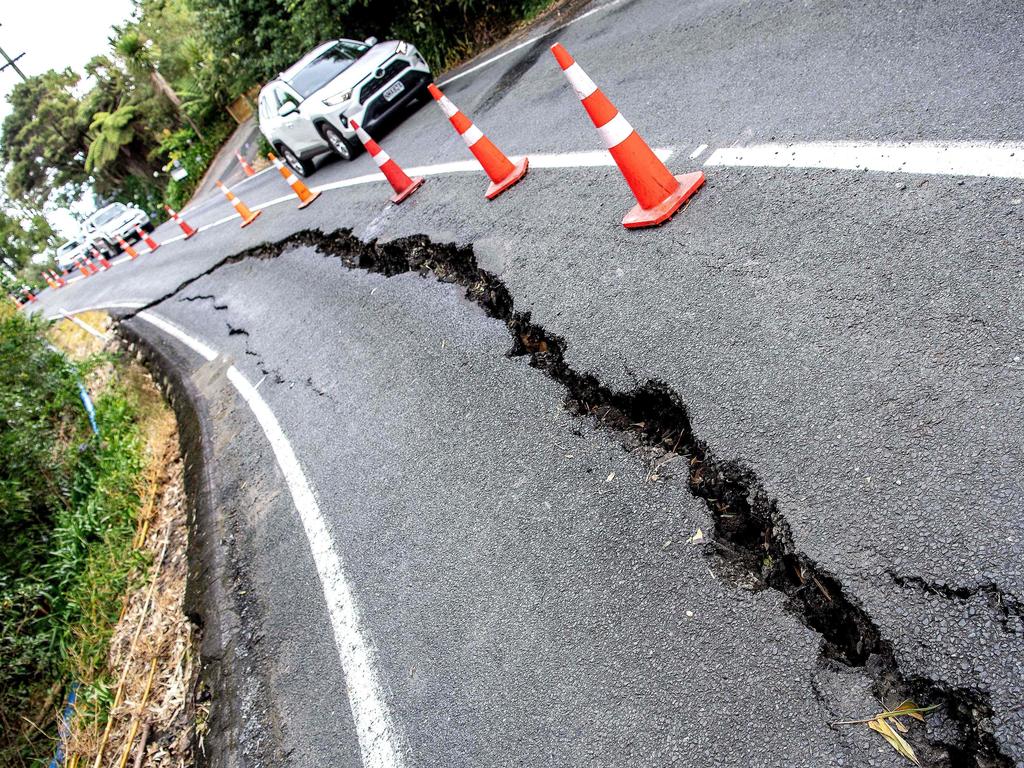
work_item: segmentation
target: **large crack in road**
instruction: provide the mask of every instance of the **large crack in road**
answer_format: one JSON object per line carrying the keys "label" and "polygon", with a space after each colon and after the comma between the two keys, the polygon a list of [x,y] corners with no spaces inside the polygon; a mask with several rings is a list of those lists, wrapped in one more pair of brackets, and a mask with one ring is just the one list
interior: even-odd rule
{"label": "large crack in road", "polygon": [[[785,596],[787,608],[821,638],[819,665],[837,664],[863,671],[872,681],[875,695],[892,705],[905,697],[941,706],[928,723],[928,744],[918,750],[927,765],[1002,767],[1013,764],[994,736],[988,692],[951,686],[942,681],[901,675],[891,642],[837,576],[828,572],[797,546],[784,514],[754,471],[740,461],[717,456],[712,448],[694,432],[684,398],[661,381],[648,381],[627,391],[615,390],[591,374],[573,369],[566,361],[566,341],[532,321],[530,313],[517,311],[510,291],[497,276],[479,266],[471,247],[434,243],[422,235],[382,243],[362,241],[345,228],[328,233],[313,229],[297,232],[277,242],[262,244],[225,258],[139,310],[155,307],[221,267],[248,259],[274,258],[295,247],[309,246],[325,256],[339,258],[347,267],[388,276],[412,272],[463,287],[468,298],[506,326],[513,340],[508,356],[528,356],[530,364],[566,388],[566,406],[615,434],[625,450],[647,449],[654,471],[664,474],[685,463],[689,490],[708,506],[715,533],[702,547],[714,569],[739,589],[774,589]],[[984,592],[1005,631],[1020,632],[1020,607],[992,584],[979,588],[942,587],[929,590],[953,601]],[[891,575],[895,584],[907,588],[928,588],[912,579]],[[213,295],[196,295],[182,300],[214,299]]]}

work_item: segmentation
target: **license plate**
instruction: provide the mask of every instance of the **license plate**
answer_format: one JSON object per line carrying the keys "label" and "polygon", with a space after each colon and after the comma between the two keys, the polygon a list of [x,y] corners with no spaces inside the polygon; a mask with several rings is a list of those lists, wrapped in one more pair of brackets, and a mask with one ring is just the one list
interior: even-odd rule
{"label": "license plate", "polygon": [[405,89],[404,82],[398,81],[386,89],[382,94],[384,99],[391,102],[398,94],[402,93]]}

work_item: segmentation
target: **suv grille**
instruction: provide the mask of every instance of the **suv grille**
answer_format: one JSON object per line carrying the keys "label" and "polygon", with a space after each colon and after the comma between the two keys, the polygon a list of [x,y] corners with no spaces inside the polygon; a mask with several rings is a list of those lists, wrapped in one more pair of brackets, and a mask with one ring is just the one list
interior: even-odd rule
{"label": "suv grille", "polygon": [[359,103],[364,104],[375,94],[379,91],[392,79],[404,69],[410,65],[405,61],[399,60],[395,60],[383,67],[383,75],[380,77],[374,77],[365,85],[361,89],[359,95]]}

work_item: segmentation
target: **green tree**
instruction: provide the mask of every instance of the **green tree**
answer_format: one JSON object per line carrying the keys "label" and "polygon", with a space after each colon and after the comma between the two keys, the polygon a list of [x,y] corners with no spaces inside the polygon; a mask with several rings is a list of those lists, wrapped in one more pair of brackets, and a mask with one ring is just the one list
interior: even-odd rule
{"label": "green tree", "polygon": [[63,193],[64,198],[77,199],[89,179],[85,169],[86,143],[85,126],[79,121],[78,112],[79,103],[71,91],[79,82],[79,77],[68,69],[60,72],[51,70],[15,85],[8,98],[11,111],[4,121],[0,135],[0,157],[7,166],[6,181],[8,190],[13,197],[24,198],[40,207],[56,193]]}
{"label": "green tree", "polygon": [[203,135],[196,123],[183,108],[182,101],[177,92],[159,71],[156,64],[157,54],[152,50],[152,41],[144,38],[135,27],[126,27],[117,38],[111,41],[115,52],[125,63],[131,73],[138,79],[148,78],[154,90],[166,98],[174,107],[177,114],[186,121],[202,141]]}

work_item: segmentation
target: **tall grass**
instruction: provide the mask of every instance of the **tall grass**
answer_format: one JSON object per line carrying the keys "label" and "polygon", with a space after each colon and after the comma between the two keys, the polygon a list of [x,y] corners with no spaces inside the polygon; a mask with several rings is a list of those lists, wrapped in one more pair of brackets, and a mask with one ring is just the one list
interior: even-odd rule
{"label": "tall grass", "polygon": [[120,611],[121,598],[142,563],[131,547],[139,505],[144,456],[132,394],[113,375],[102,391],[93,393],[101,436],[93,435],[78,396],[76,381],[101,361],[94,359],[76,365],[46,345],[44,322],[30,318],[0,306],[0,731],[0,766],[44,765],[50,757],[55,712],[71,680],[82,681],[81,699],[101,703],[107,698],[106,659],[109,640]]}

